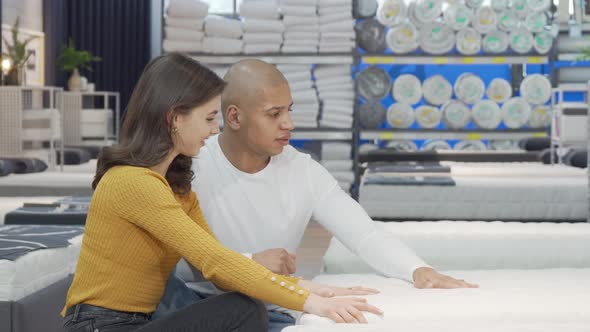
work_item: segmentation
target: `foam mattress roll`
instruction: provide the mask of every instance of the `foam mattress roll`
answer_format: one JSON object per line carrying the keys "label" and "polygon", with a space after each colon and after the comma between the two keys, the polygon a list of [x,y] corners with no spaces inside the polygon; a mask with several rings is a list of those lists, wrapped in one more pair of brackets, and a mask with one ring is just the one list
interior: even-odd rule
{"label": "foam mattress roll", "polygon": [[415,9],[416,3],[415,1],[411,1],[408,6],[407,9],[407,16],[409,20],[409,22],[413,24],[417,29],[420,29],[424,24],[424,22],[420,21],[415,15]]}
{"label": "foam mattress roll", "polygon": [[524,23],[524,27],[529,31],[533,33],[539,33],[543,31],[545,26],[547,25],[547,17],[545,13],[543,12],[530,12],[526,17]]}
{"label": "foam mattress roll", "polygon": [[461,129],[465,127],[469,122],[471,118],[471,114],[470,110],[466,104],[461,101],[457,100],[451,100],[443,105],[442,109],[442,113],[443,121],[448,128],[453,129]]}
{"label": "foam mattress roll", "polygon": [[486,96],[491,100],[497,103],[502,103],[509,99],[512,95],[512,88],[510,83],[504,79],[500,78],[494,78],[490,83],[486,91]]}
{"label": "foam mattress roll", "polygon": [[418,31],[416,27],[413,23],[409,22],[405,22],[390,28],[386,35],[386,41],[387,45],[394,53],[399,54],[404,54],[409,53],[415,51],[418,47]]}
{"label": "foam mattress roll", "polygon": [[387,47],[385,35],[385,29],[383,25],[376,20],[371,18],[372,19],[367,19],[355,25],[356,36],[358,44],[361,48],[370,53],[383,53]]}
{"label": "foam mattress roll", "polygon": [[414,123],[415,117],[414,112],[411,106],[407,104],[403,103],[394,103],[388,108],[386,118],[387,116],[387,121],[391,127],[396,128],[408,128]]}
{"label": "foam mattress roll", "polygon": [[414,0],[415,6],[413,6],[414,16],[420,21],[425,23],[434,21],[441,15],[442,11],[442,0]]}
{"label": "foam mattress roll", "polygon": [[497,21],[497,15],[493,8],[489,6],[482,6],[476,10],[472,23],[473,27],[480,33],[484,34],[496,29]]}
{"label": "foam mattress roll", "polygon": [[357,74],[357,82],[360,95],[366,100],[379,100],[385,97],[389,93],[391,86],[391,81],[388,73],[382,68],[375,66],[370,66]]}
{"label": "foam mattress roll", "polygon": [[420,28],[419,37],[419,46],[427,53],[436,55],[449,53],[455,47],[455,35],[453,31],[450,27],[439,22],[430,22],[425,24]]}
{"label": "foam mattress roll", "polygon": [[464,73],[459,76],[455,83],[454,88],[455,93],[458,98],[462,101],[468,104],[473,104],[481,100],[485,92],[485,85],[483,81],[479,77],[474,74],[470,73]]}
{"label": "foam mattress roll", "polygon": [[483,151],[487,149],[485,144],[481,141],[477,140],[465,140],[457,143],[454,147],[455,150],[468,151]]}
{"label": "foam mattress roll", "polygon": [[457,4],[450,5],[446,8],[443,15],[445,23],[453,29],[457,31],[469,27],[473,14],[472,10],[466,6],[460,3],[455,3]]}
{"label": "foam mattress roll", "polygon": [[409,152],[416,151],[418,150],[417,146],[413,141],[409,140],[393,140],[386,143],[386,147],[397,151],[404,151]]}
{"label": "foam mattress roll", "polygon": [[429,104],[436,105],[441,105],[449,101],[453,93],[453,89],[451,85],[443,76],[439,75],[434,75],[425,80],[422,87],[422,91],[425,99]]}
{"label": "foam mattress roll", "polygon": [[420,80],[415,76],[411,74],[402,74],[394,81],[392,89],[392,95],[396,101],[412,105],[417,103],[421,100],[422,96],[422,89]]}
{"label": "foam mattress roll", "polygon": [[360,105],[359,111],[359,120],[362,127],[366,129],[375,129],[379,127],[386,119],[386,111],[384,106],[379,102],[375,101],[371,101]]}
{"label": "foam mattress roll", "polygon": [[447,141],[443,140],[426,140],[422,146],[421,150],[426,151],[450,150],[452,150],[451,146],[450,145]]}
{"label": "foam mattress roll", "polygon": [[465,2],[468,7],[473,9],[477,9],[477,8],[481,7],[484,1],[485,0],[466,0]]}
{"label": "foam mattress roll", "polygon": [[533,107],[531,113],[528,124],[532,128],[545,128],[550,125],[551,121],[551,108],[546,105],[538,105]]}
{"label": "foam mattress roll", "polygon": [[435,128],[440,124],[441,120],[441,113],[438,108],[433,106],[427,105],[423,105],[416,108],[415,114],[416,120],[421,127],[430,129]]}
{"label": "foam mattress roll", "polygon": [[392,27],[400,23],[406,16],[406,11],[407,9],[404,0],[384,0],[379,7],[377,11],[377,18],[380,23],[386,26]]}
{"label": "foam mattress roll", "polygon": [[513,51],[519,54],[525,54],[531,51],[533,47],[534,41],[533,35],[524,27],[520,27],[511,33],[509,38],[510,42],[510,46]]}
{"label": "foam mattress roll", "polygon": [[364,143],[359,146],[359,153],[367,153],[370,151],[371,151],[379,149],[379,148],[380,147],[375,144],[368,143]]}
{"label": "foam mattress roll", "polygon": [[513,31],[518,27],[519,23],[519,18],[517,14],[513,11],[511,10],[505,10],[499,13],[498,14],[498,19],[497,28],[500,30],[508,33]]}
{"label": "foam mattress roll", "polygon": [[526,16],[529,12],[529,8],[527,8],[527,1],[529,0],[512,0],[512,5],[511,7],[514,12],[520,17],[518,18],[525,18]]}
{"label": "foam mattress roll", "polygon": [[502,115],[504,123],[508,128],[515,129],[521,128],[523,126],[529,121],[530,114],[531,112],[531,108],[524,98],[520,97],[513,97],[503,104],[502,109]]}
{"label": "foam mattress roll", "polygon": [[520,87],[520,91],[521,95],[527,102],[531,104],[538,105],[547,103],[550,99],[552,90],[551,83],[548,78],[543,75],[539,74],[532,74],[525,77],[521,83]]}
{"label": "foam mattress roll", "polygon": [[479,128],[486,129],[496,129],[502,120],[502,115],[500,107],[494,101],[488,100],[482,100],[473,105],[472,111],[472,115],[474,122]]}
{"label": "foam mattress roll", "polygon": [[536,52],[543,55],[546,54],[550,51],[553,44],[553,36],[548,32],[546,30],[535,35],[534,40],[534,48]]}
{"label": "foam mattress roll", "polygon": [[378,6],[378,2],[375,0],[356,0],[353,4],[353,14],[355,18],[371,18],[375,16],[377,12]]}
{"label": "foam mattress roll", "polygon": [[518,150],[518,145],[516,141],[510,140],[489,140],[488,145],[490,150],[505,151],[514,150]]}
{"label": "foam mattress roll", "polygon": [[508,0],[492,0],[491,3],[491,7],[497,12],[501,12],[507,9],[510,3],[510,1]]}
{"label": "foam mattress roll", "polygon": [[461,54],[466,55],[474,55],[480,52],[481,48],[481,36],[479,32],[472,28],[464,28],[458,32],[456,37],[457,49]]}
{"label": "foam mattress roll", "polygon": [[485,53],[496,54],[503,53],[507,51],[509,44],[508,35],[504,32],[497,30],[493,30],[485,35],[482,41],[482,47]]}
{"label": "foam mattress roll", "polygon": [[551,5],[551,0],[527,0],[526,3],[526,7],[529,11],[536,12],[540,12],[545,11],[549,9]]}

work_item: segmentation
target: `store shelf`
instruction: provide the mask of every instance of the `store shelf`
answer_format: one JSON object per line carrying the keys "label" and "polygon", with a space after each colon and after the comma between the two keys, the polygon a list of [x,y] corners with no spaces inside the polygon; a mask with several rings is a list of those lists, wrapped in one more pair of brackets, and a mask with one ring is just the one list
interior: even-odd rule
{"label": "store shelf", "polygon": [[226,64],[230,65],[245,59],[258,59],[275,64],[353,64],[353,54],[306,54],[263,54],[241,55],[221,55],[199,54],[188,54],[194,59],[200,62],[210,64]]}
{"label": "store shelf", "polygon": [[352,140],[352,129],[339,129],[317,128],[312,128],[308,129],[299,129],[292,131],[291,135],[292,139],[309,140]]}
{"label": "store shelf", "polygon": [[427,130],[423,129],[415,130],[406,130],[385,129],[381,130],[362,130],[360,135],[361,139],[374,140],[402,140],[425,139],[448,139],[465,140],[500,139],[520,139],[530,137],[544,137],[548,136],[548,132],[541,129],[500,130],[448,130],[444,129],[438,130]]}
{"label": "store shelf", "polygon": [[584,54],[580,53],[560,53],[562,54],[558,54],[558,61],[573,61],[586,62],[589,60],[580,60],[580,57]]}
{"label": "store shelf", "polygon": [[[559,30],[561,32],[568,32],[569,30],[569,24],[566,24],[562,23],[561,25],[560,23]],[[590,23],[583,23],[581,27],[581,31],[584,32],[590,32]]]}
{"label": "store shelf", "polygon": [[549,58],[546,56],[469,56],[431,56],[415,55],[411,56],[395,55],[365,55],[361,57],[361,62],[369,64],[442,64],[491,64],[545,64],[549,62]]}

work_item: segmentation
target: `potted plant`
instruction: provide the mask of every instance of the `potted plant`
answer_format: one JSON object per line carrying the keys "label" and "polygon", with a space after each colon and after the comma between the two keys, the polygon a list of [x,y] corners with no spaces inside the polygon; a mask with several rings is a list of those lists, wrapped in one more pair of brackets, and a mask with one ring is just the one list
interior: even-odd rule
{"label": "potted plant", "polygon": [[80,75],[79,68],[83,68],[92,71],[90,64],[92,62],[101,61],[101,58],[92,55],[90,52],[76,49],[72,40],[69,38],[68,45],[61,48],[60,53],[57,60],[59,65],[63,71],[72,73],[68,81],[68,86],[69,90],[76,91],[81,89],[83,79]]}
{"label": "potted plant", "polygon": [[2,54],[2,58],[10,60],[12,68],[7,75],[7,84],[20,85],[26,85],[25,66],[29,58],[33,54],[31,50],[27,50],[27,45],[37,37],[33,36],[28,38],[23,41],[19,40],[19,18],[18,16],[15,22],[11,29],[11,37],[12,43],[9,42],[8,39],[3,37],[3,40],[6,46],[6,52]]}

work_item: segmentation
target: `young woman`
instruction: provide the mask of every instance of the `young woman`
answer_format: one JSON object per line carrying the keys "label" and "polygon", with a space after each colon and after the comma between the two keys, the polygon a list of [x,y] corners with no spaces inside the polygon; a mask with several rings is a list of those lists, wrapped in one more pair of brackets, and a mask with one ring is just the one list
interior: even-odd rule
{"label": "young woman", "polygon": [[[345,314],[363,320],[361,311],[381,312],[363,299],[320,297],[297,285],[298,279],[275,274],[242,255],[223,247],[215,238],[203,217],[195,193],[191,191],[191,157],[196,156],[208,137],[218,132],[217,116],[224,82],[211,71],[188,57],[172,53],[157,58],[147,65],[137,84],[130,100],[121,131],[120,145],[104,149],[99,161],[93,186],[95,190],[89,210],[82,247],[75,275],[62,312],[66,331],[160,331],[175,330],[198,331],[265,331],[267,327],[266,311],[263,305],[249,297],[297,310],[337,319]],[[150,319],[163,293],[168,277],[180,257],[184,257],[219,287],[233,292],[200,301],[154,322]]]}

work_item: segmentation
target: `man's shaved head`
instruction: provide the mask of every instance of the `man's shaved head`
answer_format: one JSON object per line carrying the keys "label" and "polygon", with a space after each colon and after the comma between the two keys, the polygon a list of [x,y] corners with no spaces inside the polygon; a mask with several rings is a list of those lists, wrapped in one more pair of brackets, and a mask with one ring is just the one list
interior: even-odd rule
{"label": "man's shaved head", "polygon": [[221,104],[223,115],[225,116],[227,109],[230,105],[236,105],[246,109],[254,106],[263,99],[264,94],[266,90],[282,85],[288,85],[287,81],[281,72],[274,67],[273,65],[257,59],[247,59],[238,62],[231,67],[225,75],[224,79],[227,84],[221,96]]}

